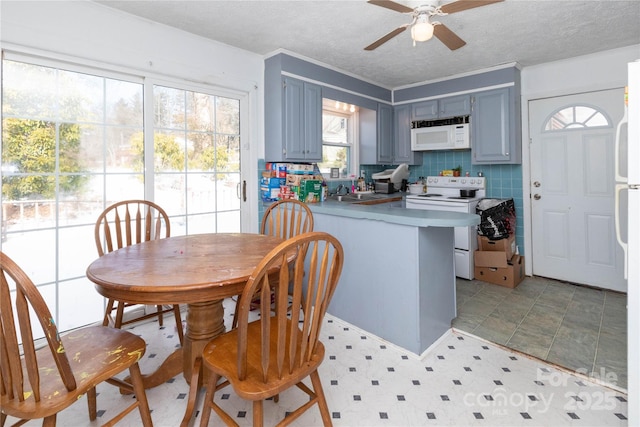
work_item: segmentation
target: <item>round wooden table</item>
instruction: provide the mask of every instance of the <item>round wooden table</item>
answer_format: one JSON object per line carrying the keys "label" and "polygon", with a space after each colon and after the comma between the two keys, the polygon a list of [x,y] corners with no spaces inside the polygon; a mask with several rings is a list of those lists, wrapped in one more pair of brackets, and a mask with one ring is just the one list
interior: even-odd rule
{"label": "round wooden table", "polygon": [[155,373],[144,376],[146,388],[155,387],[182,372],[188,383],[191,378],[191,371],[196,358],[200,356],[203,348],[214,337],[224,332],[224,310],[222,304],[222,299],[242,293],[245,284],[253,270],[269,251],[283,241],[279,238],[258,234],[230,233],[226,234],[202,234],[171,237],[130,246],[108,253],[94,261],[87,269],[87,277],[94,283],[97,290],[103,296],[127,302],[152,305],[163,304],[188,304],[184,345],[169,356]]}

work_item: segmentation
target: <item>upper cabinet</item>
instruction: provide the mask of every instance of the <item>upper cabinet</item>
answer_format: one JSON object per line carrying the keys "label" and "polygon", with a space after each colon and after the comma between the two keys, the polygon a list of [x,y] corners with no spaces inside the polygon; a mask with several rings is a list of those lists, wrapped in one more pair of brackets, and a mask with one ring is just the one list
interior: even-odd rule
{"label": "upper cabinet", "polygon": [[512,87],[507,87],[479,93],[472,95],[472,109],[470,126],[471,130],[472,152],[472,164],[521,164],[520,124],[520,117],[518,103]]}
{"label": "upper cabinet", "polygon": [[412,109],[411,114],[411,120],[428,120],[432,119],[453,117],[456,116],[469,115],[471,111],[471,100],[469,95],[460,95],[458,96],[454,96],[415,103],[411,105]]}
{"label": "upper cabinet", "polygon": [[377,113],[377,163],[384,164],[391,164],[393,161],[393,107],[389,105],[379,103]]}
{"label": "upper cabinet", "polygon": [[415,152],[411,150],[411,116],[412,110],[411,105],[402,105],[394,107],[394,127],[393,164],[398,164],[405,163],[411,165],[421,165],[423,160],[423,156],[422,152]]}
{"label": "upper cabinet", "polygon": [[[322,161],[322,90],[320,86],[289,77],[282,77],[282,84],[279,110],[281,114],[265,115],[265,129],[267,137],[265,148],[265,161],[298,161],[311,162]],[[276,105],[270,108],[278,108]]]}
{"label": "upper cabinet", "polygon": [[378,104],[377,110],[360,109],[359,123],[360,149],[359,157],[361,164],[374,165],[394,165],[404,163],[411,165],[422,165],[422,153],[411,151],[410,131],[411,127],[411,105],[392,107],[387,104]]}

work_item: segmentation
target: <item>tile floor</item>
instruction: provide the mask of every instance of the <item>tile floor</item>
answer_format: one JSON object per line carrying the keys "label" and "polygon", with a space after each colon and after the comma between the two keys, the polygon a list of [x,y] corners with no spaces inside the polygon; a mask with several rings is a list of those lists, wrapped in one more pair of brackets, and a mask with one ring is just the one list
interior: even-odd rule
{"label": "tile floor", "polygon": [[620,390],[627,390],[627,326],[626,295],[614,292],[580,286],[538,277],[528,277],[513,290],[481,281],[457,279],[457,296],[458,316],[453,323],[453,327],[490,341],[525,353],[572,370],[597,377]]}
{"label": "tile floor", "polygon": [[[491,426],[599,426],[627,426],[627,394],[597,384],[585,376],[576,376],[538,360],[506,349],[461,332],[453,331],[445,335],[421,358],[328,315],[325,319],[322,334],[327,353],[320,372],[332,417],[335,426]],[[188,387],[181,375],[147,392],[155,426],[178,426],[183,414]],[[143,372],[153,370],[176,345],[175,327],[160,329],[152,322],[131,329],[147,340],[148,348],[141,365]],[[286,411],[303,400],[302,392],[294,391],[281,394],[279,403],[270,402],[265,405],[265,425],[273,425]],[[112,386],[99,387],[98,403],[99,415],[105,418],[132,397],[120,395]],[[58,416],[58,426],[93,426],[88,420],[85,402],[78,402]],[[251,426],[251,405],[234,397],[232,391],[224,402],[225,408],[231,408],[240,426]],[[313,408],[293,424],[299,426],[321,426],[319,411]],[[137,426],[141,423],[135,411],[121,422],[119,426]],[[225,313],[233,313],[233,301],[226,300]],[[220,425],[221,421],[212,414],[210,425]],[[191,424],[199,425],[199,412]],[[231,318],[227,314],[226,325],[230,325]],[[39,425],[39,422],[31,422],[26,425]]]}

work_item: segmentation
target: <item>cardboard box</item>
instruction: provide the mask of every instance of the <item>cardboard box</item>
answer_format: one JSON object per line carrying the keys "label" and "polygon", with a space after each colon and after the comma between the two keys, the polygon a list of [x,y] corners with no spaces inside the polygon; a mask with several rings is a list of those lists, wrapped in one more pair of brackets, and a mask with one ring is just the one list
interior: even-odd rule
{"label": "cardboard box", "polygon": [[274,173],[276,177],[281,178],[286,178],[288,164],[284,163],[266,163],[265,168],[266,170],[270,170]]}
{"label": "cardboard box", "polygon": [[313,175],[314,173],[314,165],[312,164],[290,164],[287,169],[287,173],[292,174],[309,175]]}
{"label": "cardboard box", "polygon": [[263,201],[277,201],[279,198],[280,190],[279,186],[278,188],[273,188],[261,186],[260,191],[261,197]]}
{"label": "cardboard box", "polygon": [[[525,269],[524,257],[515,254],[511,259],[507,261],[504,256],[504,252],[480,251],[476,251],[474,257],[476,264],[474,269],[475,279],[510,288],[514,288],[524,279]],[[485,266],[479,264],[485,264],[493,261],[494,266]]]}
{"label": "cardboard box", "polygon": [[274,188],[279,188],[284,185],[286,185],[286,178],[268,177],[262,177],[260,183],[261,187]]}
{"label": "cardboard box", "polygon": [[505,259],[510,259],[515,253],[516,248],[515,239],[515,235],[511,234],[508,238],[497,240],[491,240],[485,236],[478,236],[478,250],[483,251],[491,251],[506,252]]}
{"label": "cardboard box", "polygon": [[286,184],[292,186],[302,186],[301,182],[304,180],[317,180],[322,181],[323,177],[320,175],[321,176],[315,175],[310,175],[292,174],[288,173],[286,179]]}
{"label": "cardboard box", "polygon": [[306,203],[317,203],[321,201],[321,197],[322,189],[321,181],[317,180],[302,180],[300,188],[300,200]]}

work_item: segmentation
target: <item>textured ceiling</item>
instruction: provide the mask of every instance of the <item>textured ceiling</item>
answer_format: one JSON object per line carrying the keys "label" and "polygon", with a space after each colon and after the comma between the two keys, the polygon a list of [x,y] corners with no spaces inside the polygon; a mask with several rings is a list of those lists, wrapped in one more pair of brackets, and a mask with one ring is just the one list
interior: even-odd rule
{"label": "textured ceiling", "polygon": [[[366,51],[362,49],[394,29],[411,21],[410,16],[368,3],[364,0],[328,0],[322,1],[296,0],[224,1],[220,0],[174,1],[161,0],[143,1],[108,1],[98,3],[233,46],[263,55],[282,49],[332,66],[388,88],[439,79],[515,62],[527,66],[640,43],[640,0],[591,0],[583,1],[561,0],[509,0],[436,18],[468,43],[461,48],[452,52],[436,38],[413,46],[409,31],[404,32],[373,51]],[[426,2],[397,0],[413,8]]]}

